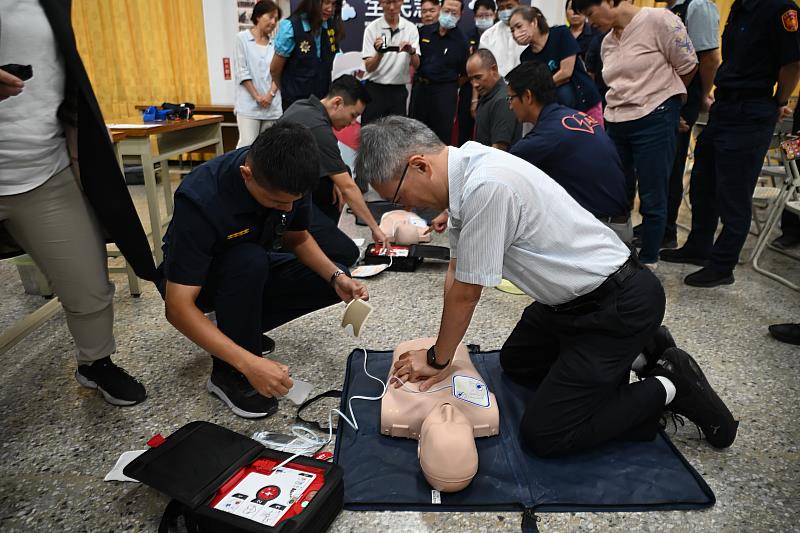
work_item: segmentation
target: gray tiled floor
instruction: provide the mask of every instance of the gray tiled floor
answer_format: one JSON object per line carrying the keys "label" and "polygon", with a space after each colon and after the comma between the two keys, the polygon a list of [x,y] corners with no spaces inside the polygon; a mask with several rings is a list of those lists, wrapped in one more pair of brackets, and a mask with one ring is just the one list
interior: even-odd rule
{"label": "gray tiled floor", "polygon": [[[238,419],[205,391],[204,383],[210,367],[209,357],[173,329],[163,318],[163,305],[156,291],[147,284],[141,299],[130,298],[125,275],[114,275],[118,353],[114,359],[147,384],[148,401],[130,408],[110,407],[94,392],[79,387],[74,379],[73,346],[61,312],[0,358],[4,366],[0,382],[0,447],[0,531],[154,531],[166,500],[148,487],[127,483],[103,483],[102,478],[122,451],[139,449],[157,431],[167,435],[185,423],[202,418],[247,434],[266,428],[285,430],[294,416],[294,406],[284,401],[278,414],[262,422]],[[744,267],[737,268],[735,285],[708,290],[687,287],[680,281],[693,267],[661,263],[657,272],[665,287],[668,300],[666,319],[680,346],[693,353],[741,423],[738,440],[730,450],[716,451],[697,438],[693,427],[680,428],[672,440],[714,489],[718,502],[711,510],[688,512],[541,514],[542,531],[610,530],[653,531],[796,531],[800,506],[800,428],[796,417],[800,403],[800,348],[772,341],[765,330],[770,323],[800,320],[800,295]],[[367,282],[375,309],[362,342],[343,335],[338,326],[343,307],[336,305],[274,330],[278,358],[290,365],[293,375],[313,383],[318,391],[340,386],[347,354],[357,346],[388,350],[403,339],[435,334],[441,310],[442,265],[426,265],[415,274],[387,273]],[[334,524],[334,531],[520,531],[519,513],[343,513]],[[487,289],[465,340],[498,349],[529,300]],[[39,297],[25,296],[12,265],[0,262],[0,329],[43,302]],[[799,264],[768,252],[768,263],[798,280]],[[355,236],[368,236],[348,220],[347,229]],[[141,208],[141,187],[132,187]]]}

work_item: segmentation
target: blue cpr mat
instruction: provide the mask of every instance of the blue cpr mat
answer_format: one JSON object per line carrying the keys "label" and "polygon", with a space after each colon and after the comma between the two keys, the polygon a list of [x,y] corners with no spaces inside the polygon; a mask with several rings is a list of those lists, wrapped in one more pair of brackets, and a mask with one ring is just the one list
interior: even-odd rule
{"label": "blue cpr mat", "polygon": [[[497,352],[471,354],[472,361],[495,396],[500,410],[500,432],[499,436],[476,439],[480,462],[477,475],[466,489],[453,494],[441,493],[441,504],[432,504],[432,491],[421,472],[417,456],[417,441],[380,435],[380,401],[353,400],[353,408],[360,430],[356,432],[344,422],[338,426],[334,461],[344,468],[345,508],[353,510],[502,511],[536,510],[545,512],[683,510],[710,507],[716,502],[711,489],[662,432],[651,442],[612,442],[597,450],[559,459],[542,459],[527,453],[520,442],[518,428],[526,402],[532,393],[530,389],[507,378],[501,369]],[[356,350],[349,356],[340,410],[347,413],[347,399],[354,395],[377,396],[381,391],[379,384],[363,373],[363,350]],[[382,379],[388,375],[392,352],[369,352],[367,367],[370,373]]]}

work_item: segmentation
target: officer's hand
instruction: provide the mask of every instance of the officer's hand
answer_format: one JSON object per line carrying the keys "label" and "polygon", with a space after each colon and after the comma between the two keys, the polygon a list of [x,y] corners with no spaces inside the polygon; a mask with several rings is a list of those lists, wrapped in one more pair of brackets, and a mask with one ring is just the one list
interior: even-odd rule
{"label": "officer's hand", "polygon": [[679,121],[678,131],[682,133],[689,132],[690,128],[688,124],[684,119],[685,118],[681,117],[680,116]]}
{"label": "officer's hand", "polygon": [[410,42],[406,41],[402,41],[399,46],[401,52],[405,52],[409,54],[410,55],[414,55],[416,52],[416,50]]}
{"label": "officer's hand", "polygon": [[388,248],[390,245],[389,238],[385,234],[380,228],[381,227],[377,227],[372,230],[372,236],[375,243],[379,243],[383,248]]}
{"label": "officer's hand", "polygon": [[449,216],[447,211],[444,210],[431,221],[431,225],[427,231],[426,234],[430,233],[431,231],[435,231],[438,233],[444,232],[447,228],[448,220]]}
{"label": "officer's hand", "polygon": [[412,350],[399,356],[398,361],[393,364],[393,376],[399,379],[393,381],[396,389],[403,385],[399,380],[406,382],[411,382],[426,381],[420,388],[426,385],[426,391],[432,384],[443,380],[447,374],[447,368],[440,370],[433,368],[427,364],[427,350]]}
{"label": "officer's hand", "polygon": [[384,41],[382,36],[378,36],[375,40],[374,45],[375,50],[380,53],[383,46]]}
{"label": "officer's hand", "polygon": [[349,302],[354,299],[360,299],[365,301],[369,301],[369,294],[367,288],[360,282],[345,275],[335,277],[334,288],[338,296],[345,302]]}
{"label": "officer's hand", "polygon": [[1,69],[0,70],[0,101],[7,99],[9,97],[19,95],[22,91],[24,87],[24,81]]}
{"label": "officer's hand", "polygon": [[793,112],[792,108],[788,106],[783,106],[779,108],[777,121],[779,122],[787,118],[792,116]]}
{"label": "officer's hand", "polygon": [[271,359],[254,356],[248,360],[248,365],[244,372],[245,376],[253,387],[261,394],[268,397],[280,397],[285,396],[293,385],[293,382],[289,376],[288,367]]}

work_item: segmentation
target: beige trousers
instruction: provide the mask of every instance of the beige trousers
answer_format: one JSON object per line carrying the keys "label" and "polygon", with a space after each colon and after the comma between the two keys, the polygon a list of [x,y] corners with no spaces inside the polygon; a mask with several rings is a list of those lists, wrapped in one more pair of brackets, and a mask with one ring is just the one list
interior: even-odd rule
{"label": "beige trousers", "polygon": [[113,305],[114,285],[109,281],[106,249],[97,220],[69,166],[32,191],[20,194],[0,197],[0,221],[8,232],[33,260],[50,282],[65,311],[67,324],[76,345],[78,364],[89,363],[109,355],[116,349],[113,333]]}
{"label": "beige trousers", "polygon": [[236,115],[237,123],[239,134],[239,139],[236,147],[237,149],[242,147],[251,145],[259,134],[275,124],[276,120],[262,120],[243,117]]}

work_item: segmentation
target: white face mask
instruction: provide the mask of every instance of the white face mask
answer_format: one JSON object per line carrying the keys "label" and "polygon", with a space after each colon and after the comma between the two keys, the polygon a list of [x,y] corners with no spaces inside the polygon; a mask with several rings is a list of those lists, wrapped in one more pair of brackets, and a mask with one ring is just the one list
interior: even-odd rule
{"label": "white face mask", "polygon": [[449,13],[441,12],[439,16],[439,20],[440,26],[448,30],[455,28],[459,22],[459,18]]}
{"label": "white face mask", "polygon": [[494,25],[494,19],[487,17],[481,18],[475,18],[475,25],[479,30],[484,31]]}
{"label": "white face mask", "polygon": [[498,16],[501,21],[507,25],[508,25],[512,14],[514,10],[513,8],[511,9],[506,9],[498,11]]}

